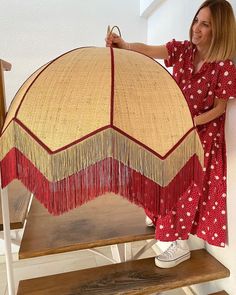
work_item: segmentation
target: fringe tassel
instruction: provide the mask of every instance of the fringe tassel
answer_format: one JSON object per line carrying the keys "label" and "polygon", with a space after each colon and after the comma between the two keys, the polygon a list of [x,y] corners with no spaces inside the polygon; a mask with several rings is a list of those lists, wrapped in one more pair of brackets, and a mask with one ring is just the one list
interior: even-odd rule
{"label": "fringe tassel", "polygon": [[0,140],[0,161],[5,157],[7,152],[13,148],[17,149],[28,158],[39,171],[51,182],[56,182],[75,174],[79,171],[86,169],[98,162],[111,157],[157,183],[163,187],[168,185],[172,180],[186,164],[189,159],[196,153],[203,167],[204,152],[199,139],[197,135],[196,130],[192,130],[166,158],[162,159],[153,153],[126,136],[111,128],[106,129],[95,134],[82,141],[55,153],[51,154],[33,138],[16,122],[12,122]]}
{"label": "fringe tassel", "polygon": [[162,187],[157,183],[117,160],[110,157],[102,160],[86,168],[75,174],[56,182],[51,182],[17,149],[13,148],[4,158],[0,163],[0,167],[2,172],[2,186],[4,187],[10,183],[14,178],[18,178],[35,196],[48,210],[52,215],[59,215],[72,209],[78,207],[95,198],[108,192],[113,192],[121,195],[133,203],[144,208],[155,216],[165,216],[175,205],[183,193],[194,183],[201,187],[203,174],[201,165],[197,156],[193,155],[167,186]]}

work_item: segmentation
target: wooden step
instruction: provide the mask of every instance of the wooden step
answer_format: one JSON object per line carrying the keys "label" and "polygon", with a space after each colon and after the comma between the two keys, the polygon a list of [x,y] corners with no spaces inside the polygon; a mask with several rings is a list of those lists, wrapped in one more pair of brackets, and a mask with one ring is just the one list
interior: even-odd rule
{"label": "wooden step", "polygon": [[52,254],[84,249],[141,240],[153,239],[155,230],[145,225],[145,213],[143,209],[135,205],[118,195],[112,194],[108,194],[99,197],[88,203],[61,216],[52,216],[47,211],[37,200],[33,200],[29,214],[20,249],[19,254],[20,259]]}
{"label": "wooden step", "polygon": [[215,293],[208,294],[211,295],[228,295],[228,293],[223,290],[224,291],[220,291]]}
{"label": "wooden step", "polygon": [[154,258],[143,259],[117,264],[110,265],[77,271],[22,281],[20,281],[17,295],[94,295],[100,294],[104,295],[139,294],[151,294],[155,292],[159,292],[209,281],[224,278],[230,275],[229,270],[203,249],[192,251],[191,259],[173,268],[167,269],[163,269],[157,268],[154,264]]}
{"label": "wooden step", "polygon": [[[8,189],[9,202],[10,220],[10,228],[13,229],[19,229],[23,227],[27,214],[30,198],[30,192],[22,185],[20,181],[16,180],[15,180],[9,184]],[[4,230],[3,229],[2,213],[2,209],[0,209],[0,231]],[[1,205],[1,198],[0,200],[0,207]]]}

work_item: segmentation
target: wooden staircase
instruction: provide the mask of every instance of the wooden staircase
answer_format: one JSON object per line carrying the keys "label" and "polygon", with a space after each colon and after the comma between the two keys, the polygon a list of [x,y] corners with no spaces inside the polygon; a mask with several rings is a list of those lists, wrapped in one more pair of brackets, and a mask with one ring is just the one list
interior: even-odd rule
{"label": "wooden staircase", "polygon": [[[49,215],[37,200],[33,200],[24,233],[19,253],[20,259],[29,258],[46,255],[110,245],[127,243],[135,241],[154,239],[154,229],[146,227],[144,221],[145,215],[142,209],[131,204],[120,196],[109,194],[98,198],[81,207],[59,217]],[[192,251],[191,259],[172,269],[160,269],[154,266],[154,258],[140,259],[77,271],[21,281],[18,288],[18,295],[69,295],[126,294],[150,294],[176,288],[223,278],[229,277],[229,270],[204,250]]]}
{"label": "wooden staircase", "polygon": [[211,295],[230,295],[228,293],[224,291],[220,291],[220,292],[208,294]]}
{"label": "wooden staircase", "polygon": [[194,250],[191,259],[171,269],[162,269],[155,267],[153,258],[141,259],[118,264],[109,265],[95,268],[88,269],[62,274],[22,281],[19,286],[18,295],[57,295],[61,294],[66,295],[90,295],[101,294],[105,295],[138,294],[151,294],[155,292],[160,292],[189,285],[205,282],[222,278],[229,276],[229,271],[221,264],[217,261],[204,250]]}
{"label": "wooden staircase", "polygon": [[92,248],[96,247],[152,239],[155,237],[154,229],[146,226],[144,221],[145,217],[143,210],[131,204],[125,199],[117,195],[109,194],[100,197],[78,208],[60,216],[51,216],[47,211],[37,200],[33,200],[24,233],[19,253],[20,259],[65,252]]}

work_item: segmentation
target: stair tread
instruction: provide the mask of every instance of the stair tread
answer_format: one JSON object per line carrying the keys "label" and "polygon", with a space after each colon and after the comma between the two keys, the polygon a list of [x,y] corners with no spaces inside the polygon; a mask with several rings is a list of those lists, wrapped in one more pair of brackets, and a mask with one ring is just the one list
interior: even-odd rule
{"label": "stair tread", "polygon": [[[19,229],[23,227],[27,214],[29,202],[30,202],[30,193],[23,185],[20,181],[16,180],[15,180],[9,184],[8,189],[9,204],[10,218],[10,228],[13,229]],[[0,209],[0,231],[3,231],[2,209]],[[1,205],[1,197],[0,199],[0,207]]]}
{"label": "stair tread", "polygon": [[191,251],[191,259],[173,268],[167,269],[162,269],[155,267],[153,258],[141,259],[118,264],[114,264],[71,272],[58,274],[39,278],[20,281],[17,295],[83,295],[90,295],[101,294],[105,295],[138,294],[151,294],[155,292],[159,292],[182,287],[213,280],[224,278],[229,276],[229,270],[203,249]]}
{"label": "stair tread", "polygon": [[225,291],[224,290],[214,293],[208,294],[211,295],[227,295],[229,294]]}
{"label": "stair tread", "polygon": [[104,246],[121,243],[150,239],[154,238],[155,234],[155,229],[145,226],[145,213],[143,209],[131,203],[119,195],[109,193],[99,197],[78,208],[60,216],[52,216],[47,211],[37,200],[33,200],[19,251],[19,257],[20,259],[52,254]]}

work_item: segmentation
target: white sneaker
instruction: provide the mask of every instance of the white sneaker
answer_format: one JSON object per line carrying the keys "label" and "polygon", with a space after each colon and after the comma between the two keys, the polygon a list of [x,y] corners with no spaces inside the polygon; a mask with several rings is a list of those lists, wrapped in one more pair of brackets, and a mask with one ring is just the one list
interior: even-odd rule
{"label": "white sneaker", "polygon": [[145,220],[146,226],[150,227],[154,227],[154,225],[151,219],[147,216],[146,216]]}
{"label": "white sneaker", "polygon": [[186,241],[175,241],[171,243],[171,244],[163,253],[155,257],[155,264],[157,267],[164,268],[169,268],[173,267],[190,258],[190,251]]}

